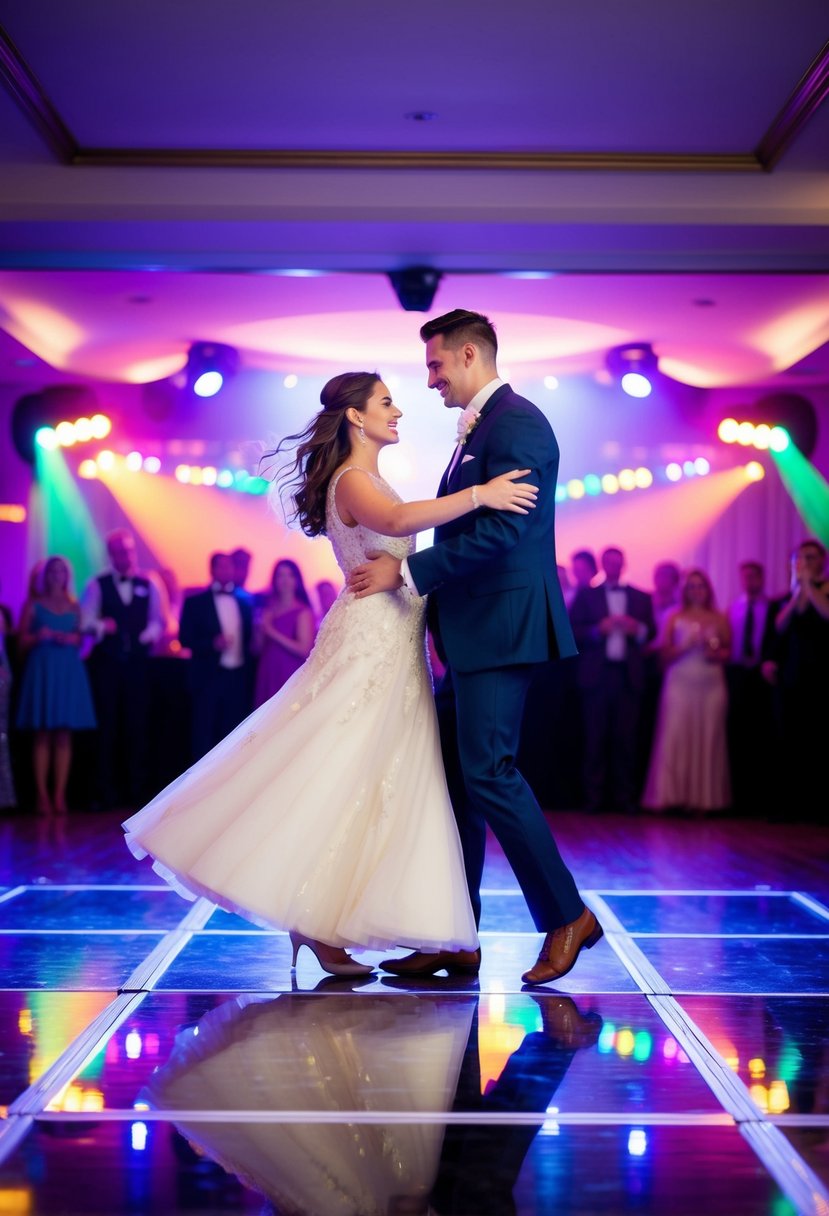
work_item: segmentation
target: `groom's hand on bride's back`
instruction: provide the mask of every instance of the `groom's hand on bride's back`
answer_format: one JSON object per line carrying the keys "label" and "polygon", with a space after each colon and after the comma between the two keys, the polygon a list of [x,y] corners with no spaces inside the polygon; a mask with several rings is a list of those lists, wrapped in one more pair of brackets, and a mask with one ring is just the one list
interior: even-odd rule
{"label": "groom's hand on bride's back", "polygon": [[402,586],[404,581],[400,572],[401,562],[386,552],[368,554],[369,560],[353,569],[347,578],[347,589],[353,593],[356,598],[363,598],[370,595],[397,589]]}

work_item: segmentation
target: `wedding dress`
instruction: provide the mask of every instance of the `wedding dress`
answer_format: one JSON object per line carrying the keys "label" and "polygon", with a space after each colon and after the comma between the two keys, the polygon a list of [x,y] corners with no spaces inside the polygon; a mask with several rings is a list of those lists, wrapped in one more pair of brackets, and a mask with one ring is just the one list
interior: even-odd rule
{"label": "wedding dress", "polygon": [[[430,679],[425,658],[425,601],[405,588],[360,599],[344,590],[325,617],[309,659],[281,689],[212,750],[124,824],[128,846],[138,858],[149,854],[159,875],[188,897],[202,896],[258,924],[295,931],[338,947],[472,949],[478,942],[466,884],[461,849],[443,772]],[[326,530],[345,576],[373,551],[384,550],[401,559],[414,551],[413,538],[388,538],[360,525],[349,528],[339,518],[334,500],[340,471],[328,488]],[[399,495],[381,478],[367,473],[382,492],[399,502]]]}

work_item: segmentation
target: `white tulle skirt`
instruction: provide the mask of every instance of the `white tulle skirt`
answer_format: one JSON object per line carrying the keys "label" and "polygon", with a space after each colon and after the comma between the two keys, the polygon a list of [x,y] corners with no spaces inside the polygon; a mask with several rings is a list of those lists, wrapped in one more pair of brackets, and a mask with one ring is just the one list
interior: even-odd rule
{"label": "white tulle skirt", "polygon": [[424,659],[423,602],[404,590],[359,600],[344,593],[326,616],[309,660],[277,694],[124,825],[128,845],[136,856],[152,856],[155,870],[184,895],[206,897],[260,925],[297,931],[332,945],[440,949],[475,948],[477,937],[467,891],[460,845],[443,772],[431,684]]}

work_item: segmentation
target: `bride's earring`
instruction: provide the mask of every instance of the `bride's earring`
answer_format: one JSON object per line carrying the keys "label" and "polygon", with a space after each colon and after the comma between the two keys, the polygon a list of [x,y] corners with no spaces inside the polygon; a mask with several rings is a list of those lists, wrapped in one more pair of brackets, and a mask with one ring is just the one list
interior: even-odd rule
{"label": "bride's earring", "polygon": [[361,444],[365,446],[366,441],[363,423],[359,421],[359,436]]}

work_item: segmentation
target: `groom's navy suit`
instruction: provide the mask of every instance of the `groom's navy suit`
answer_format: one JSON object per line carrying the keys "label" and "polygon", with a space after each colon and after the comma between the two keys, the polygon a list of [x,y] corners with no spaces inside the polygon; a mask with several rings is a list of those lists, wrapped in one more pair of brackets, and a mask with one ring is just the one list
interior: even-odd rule
{"label": "groom's navy suit", "polygon": [[[557,576],[554,533],[555,493],[560,449],[543,412],[503,384],[488,398],[455,466],[441,479],[439,498],[517,468],[531,469],[525,480],[539,487],[537,506],[527,514],[479,510],[435,530],[435,545],[408,558],[408,571],[419,593],[429,595],[428,617],[439,650],[447,660],[457,716],[457,744],[466,798],[452,779],[452,760],[447,755],[447,771],[462,843],[472,904],[478,920],[487,821],[499,840],[521,886],[537,929],[548,932],[580,917],[584,906],[533,794],[515,766],[524,702],[535,664],[577,653]],[[442,721],[442,741],[447,752],[451,744]]]}

